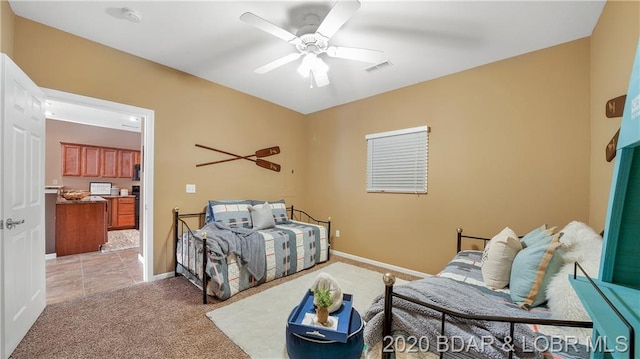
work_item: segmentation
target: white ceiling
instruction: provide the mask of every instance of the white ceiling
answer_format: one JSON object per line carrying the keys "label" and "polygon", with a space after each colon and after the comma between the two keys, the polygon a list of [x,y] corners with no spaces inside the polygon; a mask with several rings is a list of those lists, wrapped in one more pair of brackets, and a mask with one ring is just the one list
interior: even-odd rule
{"label": "white ceiling", "polygon": [[[296,72],[300,59],[264,74],[257,74],[252,70],[295,51],[295,46],[239,20],[241,13],[251,12],[295,34],[301,17],[308,11],[324,14],[334,5],[333,1],[58,1],[10,0],[11,7],[17,15],[191,74],[302,113],[307,114],[510,57],[590,36],[604,6],[605,0],[525,1],[390,1],[361,0],[361,7],[329,41],[330,45],[382,50],[385,58],[393,64],[371,72],[363,70],[374,64],[321,56],[330,67],[329,74],[330,86],[310,88],[310,82]],[[124,7],[134,9],[143,17],[138,23],[125,20],[120,10]]]}

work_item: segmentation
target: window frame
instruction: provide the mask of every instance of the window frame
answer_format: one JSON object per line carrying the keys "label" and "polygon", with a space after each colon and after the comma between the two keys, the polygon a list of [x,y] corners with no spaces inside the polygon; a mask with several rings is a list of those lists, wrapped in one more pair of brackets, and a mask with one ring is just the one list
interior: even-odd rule
{"label": "window frame", "polygon": [[[427,125],[365,135],[367,143],[366,188],[366,193],[390,193],[423,194],[428,193],[428,149],[430,128]],[[414,176],[412,188],[411,179],[387,184],[380,184],[386,180],[393,179],[393,175],[383,173],[393,171],[398,165],[398,161],[385,163],[385,158],[396,157],[404,154],[399,151],[400,146],[406,150],[413,150],[403,158],[408,164],[399,170],[399,172],[407,177]],[[376,180],[374,172],[382,173]],[[424,153],[424,168],[421,160]],[[409,164],[411,161],[415,161],[414,165]],[[416,144],[410,144],[413,140]],[[376,153],[380,153],[376,159]],[[379,142],[377,147],[375,142]],[[424,171],[424,177],[421,176]]]}

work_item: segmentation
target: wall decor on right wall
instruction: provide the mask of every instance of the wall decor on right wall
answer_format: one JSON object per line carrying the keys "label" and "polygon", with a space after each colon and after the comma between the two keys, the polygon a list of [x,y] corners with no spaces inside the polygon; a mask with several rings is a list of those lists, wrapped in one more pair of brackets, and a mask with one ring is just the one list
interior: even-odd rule
{"label": "wall decor on right wall", "polygon": [[[626,98],[626,94],[612,99],[608,100],[605,105],[605,114],[607,118],[613,118],[622,117],[623,115]],[[620,129],[618,129],[612,138],[608,143],[605,150],[605,155],[607,162],[611,162],[615,158],[617,145]]]}

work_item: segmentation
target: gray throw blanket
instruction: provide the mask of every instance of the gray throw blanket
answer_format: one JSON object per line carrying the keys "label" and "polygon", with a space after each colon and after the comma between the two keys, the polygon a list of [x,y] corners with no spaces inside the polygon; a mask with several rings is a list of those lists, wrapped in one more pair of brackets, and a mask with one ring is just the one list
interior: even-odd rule
{"label": "gray throw blanket", "polygon": [[265,244],[263,236],[255,230],[243,228],[230,227],[215,221],[206,225],[196,232],[197,237],[201,237],[204,232],[207,236],[207,246],[214,254],[216,259],[222,259],[233,253],[236,255],[240,262],[254,278],[258,281],[262,280],[265,275],[266,268],[265,249]]}
{"label": "gray throw blanket", "polygon": [[[508,358],[508,349],[512,343],[515,350],[514,358],[542,358],[542,354],[534,350],[536,334],[524,324],[516,324],[513,341],[505,342],[505,338],[509,336],[509,323],[470,320],[447,316],[444,335],[441,339],[450,339],[449,345],[460,344],[463,338],[467,348],[458,353],[468,357],[492,358],[499,359]],[[513,317],[542,317],[536,313],[526,311],[498,297],[494,297],[475,288],[447,278],[437,277],[428,277],[423,279],[394,287],[394,292],[454,311],[468,314]],[[393,307],[392,332],[414,337],[430,344],[429,351],[436,352],[438,338],[441,329],[440,312],[397,298],[393,298]],[[372,349],[382,338],[382,329],[384,305],[384,295],[375,298],[363,318],[367,323],[364,333],[365,344]],[[446,352],[446,346],[441,350]]]}

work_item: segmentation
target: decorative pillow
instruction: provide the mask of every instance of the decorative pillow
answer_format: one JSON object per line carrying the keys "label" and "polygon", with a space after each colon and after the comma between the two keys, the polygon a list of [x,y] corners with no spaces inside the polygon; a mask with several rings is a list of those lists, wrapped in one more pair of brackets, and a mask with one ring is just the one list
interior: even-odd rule
{"label": "decorative pillow", "polygon": [[558,248],[561,244],[559,240],[561,234],[555,234],[551,236],[548,235],[534,243],[536,244],[524,248],[517,254],[513,262],[510,278],[510,292],[512,300],[521,307],[526,308],[534,307],[544,303],[546,300],[546,288],[553,277],[560,269],[563,264],[562,253]]}
{"label": "decorative pillow", "polygon": [[[272,211],[276,225],[281,224],[289,223],[290,221],[287,214],[287,211],[284,198],[280,200],[269,202],[271,206]],[[265,202],[263,201],[256,201],[252,201],[254,205],[257,204]]]}
{"label": "decorative pillow", "polygon": [[501,289],[505,287],[509,284],[512,264],[516,254],[523,248],[515,232],[508,227],[506,227],[489,241],[483,252],[481,271],[485,285],[493,289]]}
{"label": "decorative pillow", "polygon": [[530,246],[536,243],[540,240],[552,234],[555,229],[555,227],[550,228],[545,224],[541,226],[534,229],[525,235],[520,239],[523,248]]}
{"label": "decorative pillow", "polygon": [[210,200],[208,204],[205,221],[207,223],[214,221],[220,222],[230,227],[252,228],[251,216],[247,207],[251,205],[251,201],[245,200],[234,200],[222,201]]}
{"label": "decorative pillow", "polygon": [[275,223],[271,207],[268,202],[264,202],[264,204],[260,205],[251,205],[247,207],[251,215],[253,225],[253,229],[259,230],[262,229],[266,229],[275,227]]}

